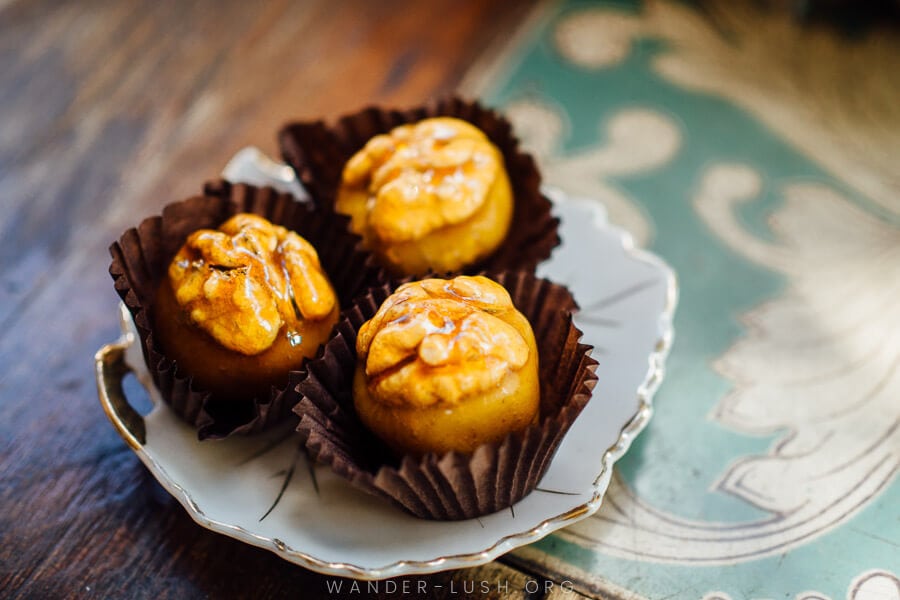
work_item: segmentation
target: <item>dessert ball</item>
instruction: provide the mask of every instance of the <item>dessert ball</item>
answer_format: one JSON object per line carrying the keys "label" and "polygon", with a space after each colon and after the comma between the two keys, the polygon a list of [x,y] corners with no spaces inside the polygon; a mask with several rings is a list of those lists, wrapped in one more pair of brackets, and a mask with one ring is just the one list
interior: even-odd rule
{"label": "dessert ball", "polygon": [[154,330],[165,353],[199,385],[221,398],[244,399],[269,395],[271,387],[286,384],[288,371],[298,368],[305,358],[311,358],[326,340],[340,312],[334,289],[323,271],[315,249],[302,237],[257,215],[242,213],[231,217],[216,230],[203,229],[192,232],[171,262],[159,288],[153,310]]}
{"label": "dessert ball", "polygon": [[537,347],[530,323],[513,305],[508,292],[499,284],[482,276],[448,279],[429,279],[401,285],[381,306],[375,315],[360,328],[356,344],[358,359],[353,385],[354,406],[362,423],[399,455],[452,452],[472,453],[481,444],[501,441],[507,434],[524,429],[538,420],[540,401]]}
{"label": "dessert ball", "polygon": [[507,235],[513,215],[513,197],[502,154],[477,127],[457,118],[438,117],[396,127],[388,133],[375,136],[345,164],[335,203],[335,211],[351,216],[351,231],[362,236],[366,247],[378,256],[383,265],[396,275],[423,275],[429,272],[453,272],[478,262],[495,251]]}

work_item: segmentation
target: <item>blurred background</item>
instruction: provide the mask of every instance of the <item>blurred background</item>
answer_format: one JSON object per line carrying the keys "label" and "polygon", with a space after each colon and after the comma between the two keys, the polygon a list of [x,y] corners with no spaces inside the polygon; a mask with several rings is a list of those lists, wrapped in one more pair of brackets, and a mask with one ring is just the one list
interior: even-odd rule
{"label": "blurred background", "polygon": [[[457,90],[505,111],[541,166],[546,182],[604,204],[611,222],[674,265],[681,285],[675,343],[653,421],[621,463],[607,500],[597,516],[504,558],[476,576],[573,580],[580,595],[627,598],[899,598],[900,461],[900,274],[900,6],[896,0],[717,1],[621,0],[370,2],[141,2],[129,0],[58,2],[0,0],[0,441],[0,595],[15,597],[280,597],[304,588],[324,593],[320,578],[257,549],[202,530],[160,489],[106,421],[97,403],[90,365],[95,349],[119,335],[106,248],[124,230],[172,202],[197,193],[243,146],[254,145],[277,159],[276,131],[289,119],[334,118],[372,103],[404,108]],[[476,575],[449,573],[434,581]]]}

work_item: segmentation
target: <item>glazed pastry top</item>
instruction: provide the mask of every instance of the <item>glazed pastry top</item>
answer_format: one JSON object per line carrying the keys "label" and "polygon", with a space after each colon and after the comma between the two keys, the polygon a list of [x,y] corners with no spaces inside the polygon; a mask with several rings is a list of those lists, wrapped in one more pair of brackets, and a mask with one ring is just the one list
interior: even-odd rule
{"label": "glazed pastry top", "polygon": [[257,215],[238,213],[215,230],[203,229],[192,233],[169,265],[168,276],[178,304],[188,316],[191,322],[202,329],[224,347],[246,355],[259,354],[272,346],[284,327],[284,335],[300,337],[294,330],[302,320],[322,320],[331,313],[337,301],[334,291],[322,269],[315,249],[302,237]]}
{"label": "glazed pastry top", "polygon": [[394,406],[423,407],[444,403],[455,404],[477,394],[496,388],[510,371],[519,371],[527,362],[531,351],[528,341],[532,336],[528,322],[515,308],[507,291],[489,278],[460,276],[450,280],[430,279],[401,285],[382,305],[374,317],[363,325],[357,337],[357,352],[364,365],[370,394],[375,401]]}
{"label": "glazed pastry top", "polygon": [[502,157],[497,149],[479,129],[460,119],[439,117],[397,127],[388,133],[375,136],[347,162],[343,170],[342,185],[350,188],[367,190],[368,200],[364,206],[337,207],[352,217],[351,227],[355,232],[376,237],[383,243],[415,241],[440,228],[460,223],[471,217],[485,202],[491,187],[503,168]]}

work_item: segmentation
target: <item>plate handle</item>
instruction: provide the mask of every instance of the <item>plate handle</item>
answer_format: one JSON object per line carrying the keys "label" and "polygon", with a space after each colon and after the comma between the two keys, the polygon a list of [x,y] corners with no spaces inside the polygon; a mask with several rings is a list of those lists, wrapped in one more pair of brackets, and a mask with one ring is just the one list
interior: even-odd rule
{"label": "plate handle", "polygon": [[106,414],[120,435],[133,450],[138,451],[146,442],[146,430],[143,417],[128,403],[122,383],[124,378],[131,370],[125,360],[125,351],[128,345],[127,341],[119,341],[102,347],[95,355],[95,374],[100,402]]}

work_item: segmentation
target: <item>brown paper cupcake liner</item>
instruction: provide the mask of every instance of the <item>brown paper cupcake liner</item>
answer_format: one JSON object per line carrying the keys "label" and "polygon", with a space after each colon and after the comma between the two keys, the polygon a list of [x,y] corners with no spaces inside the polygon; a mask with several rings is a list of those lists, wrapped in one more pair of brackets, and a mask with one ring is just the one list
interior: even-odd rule
{"label": "brown paper cupcake liner", "polygon": [[495,512],[515,504],[535,488],[546,471],[563,436],[589,400],[597,378],[594,373],[597,363],[590,355],[591,346],[578,343],[582,334],[572,323],[572,312],[578,308],[568,289],[523,271],[488,275],[506,287],[514,303],[532,325],[538,346],[541,398],[540,421],[522,432],[510,434],[501,443],[481,445],[471,456],[454,452],[438,455],[393,457],[388,448],[362,425],[355,413],[352,396],[352,383],[357,357],[355,347],[357,332],[399,284],[395,282],[372,289],[343,314],[333,336],[316,359],[307,363],[307,373],[297,388],[303,399],[293,409],[301,418],[298,429],[311,456],[360,489],[386,499],[418,517],[437,520],[468,519]]}
{"label": "brown paper cupcake liner", "polygon": [[514,201],[514,214],[507,238],[490,257],[464,269],[465,273],[472,274],[485,270],[493,271],[521,269],[533,271],[538,264],[549,257],[552,251],[560,242],[558,231],[559,220],[551,215],[551,202],[540,193],[540,176],[532,156],[521,151],[509,121],[496,112],[475,102],[453,97],[434,101],[422,107],[401,111],[371,107],[343,117],[330,128],[322,120],[291,123],[280,129],[279,140],[283,156],[317,203],[332,211],[345,163],[375,135],[385,133],[397,126],[439,116],[456,117],[471,123],[483,131],[502,153],[513,191]]}
{"label": "brown paper cupcake liner", "polygon": [[309,241],[318,251],[321,263],[333,285],[342,306],[348,306],[356,295],[370,286],[386,280],[384,270],[375,264],[373,255],[361,249],[361,238],[348,232],[346,218],[314,209],[311,205],[296,201],[293,197],[270,188],[218,181],[206,184],[203,195],[167,205],[160,216],[145,219],[138,227],[129,229],[110,248],[112,260],[109,270],[116,290],[133,316],[148,369],[162,397],[180,417],[197,428],[199,439],[223,438],[233,434],[255,434],[277,423],[295,418],[290,409],[300,399],[295,388],[301,377],[301,367],[289,373],[288,382],[283,388],[273,387],[269,396],[250,398],[239,402],[221,399],[200,387],[164,353],[153,333],[153,313],[156,291],[172,259],[191,232],[203,228],[216,228],[233,215],[242,212],[254,213],[296,232]]}

